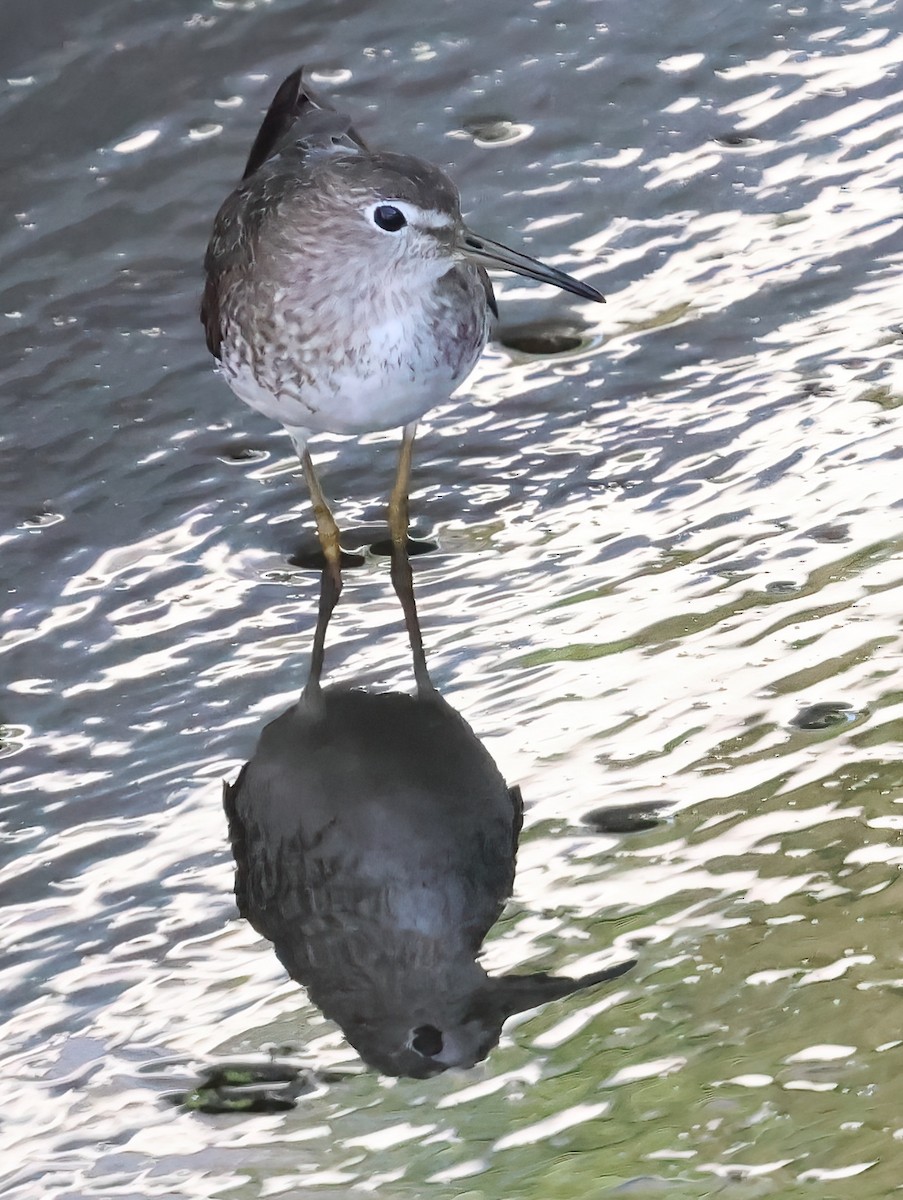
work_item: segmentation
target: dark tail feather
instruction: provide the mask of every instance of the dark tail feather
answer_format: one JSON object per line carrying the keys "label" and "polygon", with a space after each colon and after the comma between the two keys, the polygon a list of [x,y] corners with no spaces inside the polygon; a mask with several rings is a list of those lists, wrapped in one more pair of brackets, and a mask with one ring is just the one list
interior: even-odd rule
{"label": "dark tail feather", "polygon": [[[283,81],[276,93],[265,116],[251,149],[242,179],[246,179],[253,174],[280,148],[280,144],[293,127],[305,114],[308,109],[320,110],[327,113],[335,113],[335,109],[328,102],[321,100],[303,79],[303,67],[299,67]],[[340,137],[348,139],[363,151],[367,148],[346,117],[336,115],[339,123],[334,141]]]}
{"label": "dark tail feather", "polygon": [[311,102],[302,79],[303,67],[299,67],[283,81],[270,105],[253,144],[242,178],[246,179],[257,171],[270,156],[274,148],[302,113],[305,106]]}

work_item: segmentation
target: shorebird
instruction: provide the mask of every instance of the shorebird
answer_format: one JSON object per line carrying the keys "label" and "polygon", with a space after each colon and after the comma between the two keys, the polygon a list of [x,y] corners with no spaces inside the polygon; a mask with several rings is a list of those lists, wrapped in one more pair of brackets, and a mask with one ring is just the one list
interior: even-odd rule
{"label": "shorebird", "polygon": [[[419,637],[413,611],[413,581],[407,552],[408,490],[416,423],[431,408],[447,399],[472,371],[487,341],[491,317],[499,313],[486,267],[505,268],[596,302],[605,299],[594,287],[472,231],[463,222],[457,188],[441,169],[412,155],[369,150],[347,117],[316,96],[297,69],[282,82],[256,136],[242,179],[217,213],[205,260],[206,282],[200,311],[208,345],[236,396],[285,427],[299,455],[310,493],[328,581],[319,601],[328,621],[342,590],[340,535],[312,463],[307,441],[315,433],[353,434],[402,427],[402,444],[387,513],[392,544],[391,577],[404,611],[409,638]],[[313,661],[322,660],[326,622],[319,622]]]}

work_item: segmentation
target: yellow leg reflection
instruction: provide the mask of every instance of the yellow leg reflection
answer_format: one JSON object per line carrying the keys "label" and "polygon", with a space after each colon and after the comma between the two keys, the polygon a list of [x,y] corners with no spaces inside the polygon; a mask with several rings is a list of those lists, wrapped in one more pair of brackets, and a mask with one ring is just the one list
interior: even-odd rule
{"label": "yellow leg reflection", "polygon": [[319,539],[325,560],[322,576],[318,616],[311,657],[310,672],[307,687],[315,691],[319,688],[324,661],[326,632],[330,619],[341,594],[342,588],[340,536],[335,520],[324,495],[309,452],[305,447],[301,454],[301,460],[312,501]]}

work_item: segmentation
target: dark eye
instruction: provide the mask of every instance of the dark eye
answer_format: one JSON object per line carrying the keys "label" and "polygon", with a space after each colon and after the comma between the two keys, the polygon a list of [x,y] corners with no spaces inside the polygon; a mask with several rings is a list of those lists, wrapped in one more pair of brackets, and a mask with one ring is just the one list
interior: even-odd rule
{"label": "dark eye", "polygon": [[374,223],[381,229],[388,232],[396,232],[403,228],[407,223],[406,217],[398,208],[392,205],[379,205],[373,212]]}
{"label": "dark eye", "polygon": [[442,1052],[443,1042],[441,1031],[430,1025],[424,1025],[414,1029],[410,1045],[413,1050],[424,1057],[433,1057]]}

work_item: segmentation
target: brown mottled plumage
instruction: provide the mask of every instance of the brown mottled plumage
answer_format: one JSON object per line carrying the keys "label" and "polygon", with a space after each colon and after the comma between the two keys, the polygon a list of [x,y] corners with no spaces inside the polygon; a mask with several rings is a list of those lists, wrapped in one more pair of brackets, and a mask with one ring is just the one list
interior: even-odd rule
{"label": "brown mottled plumage", "polygon": [[410,155],[370,152],[349,122],[306,87],[300,68],[282,83],[255,139],[241,183],[227,198],[216,217],[205,260],[206,280],[201,310],[208,345],[232,390],[245,402],[285,426],[299,452],[311,490],[319,534],[333,586],[324,603],[334,606],[341,588],[339,535],[305,447],[315,432],[354,433],[404,426],[398,476],[390,503],[394,577],[412,638],[410,569],[406,559],[407,487],[416,422],[432,407],[448,398],[470,373],[485,345],[496,304],[485,266],[493,265],[536,278],[590,300],[603,300],[595,289],[557,270],[470,232],[463,222],[456,187],[441,169]]}

